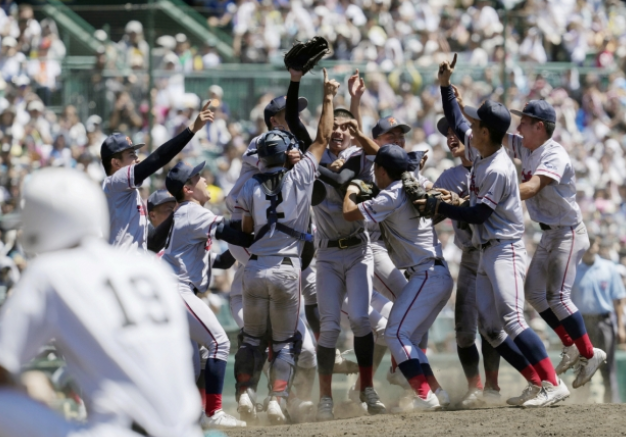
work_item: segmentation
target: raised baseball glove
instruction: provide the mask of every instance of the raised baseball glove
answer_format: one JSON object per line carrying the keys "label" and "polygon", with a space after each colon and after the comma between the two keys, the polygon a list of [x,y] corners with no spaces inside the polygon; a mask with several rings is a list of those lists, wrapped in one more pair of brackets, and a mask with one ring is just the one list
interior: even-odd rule
{"label": "raised baseball glove", "polygon": [[303,75],[309,71],[325,56],[330,53],[330,49],[328,41],[322,37],[317,36],[305,42],[296,41],[291,49],[285,54],[284,61],[287,70],[292,69],[302,71]]}
{"label": "raised baseball glove", "polygon": [[373,183],[369,183],[359,179],[354,179],[350,181],[349,185],[354,185],[359,189],[359,193],[356,196],[357,203],[360,203],[364,201],[369,200],[375,197],[377,193],[375,192],[377,191]]}

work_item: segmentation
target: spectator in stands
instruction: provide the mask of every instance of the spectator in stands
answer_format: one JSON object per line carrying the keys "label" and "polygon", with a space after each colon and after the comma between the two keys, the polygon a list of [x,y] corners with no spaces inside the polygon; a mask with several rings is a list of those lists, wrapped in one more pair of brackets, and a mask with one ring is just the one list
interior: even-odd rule
{"label": "spectator in stands", "polygon": [[186,73],[193,71],[193,57],[192,53],[190,49],[190,45],[187,36],[183,33],[178,33],[175,37],[176,44],[175,45],[174,52],[178,58],[178,61],[180,65],[180,70]]}
{"label": "spectator in stands", "polygon": [[113,110],[110,116],[109,123],[109,129],[112,131],[117,131],[126,132],[134,134],[142,125],[143,121],[136,109],[135,103],[131,99],[129,93],[125,91],[121,91],[117,95]]}
{"label": "spectator in stands", "polygon": [[52,140],[51,127],[49,122],[45,117],[45,108],[43,103],[39,100],[33,100],[28,103],[27,109],[30,117],[29,123],[26,125],[27,129],[26,134],[32,136],[38,144],[52,144]]}
{"label": "spectator in stands", "polygon": [[11,36],[6,36],[2,38],[2,45],[0,55],[0,71],[5,81],[10,81],[21,72],[22,64],[26,61],[26,56],[17,50],[17,40]]}
{"label": "spectator in stands", "polygon": [[136,58],[141,58],[141,64],[147,68],[148,60],[149,47],[144,38],[143,31],[143,26],[140,21],[132,20],[125,25],[125,34],[118,44],[119,49],[123,55],[123,60],[127,65],[138,64],[140,61]]}
{"label": "spectator in stands", "polygon": [[201,58],[202,62],[202,67],[205,69],[211,69],[217,66],[222,62],[220,57],[217,51],[215,43],[211,41],[205,43],[203,50],[203,53]]}
{"label": "spectator in stands", "polygon": [[41,35],[41,27],[38,21],[34,17],[34,12],[32,6],[28,4],[21,4],[19,7],[18,25],[20,34],[18,39],[18,50],[22,52],[24,55],[29,56],[32,50],[36,51],[40,43]]}
{"label": "spectator in stands", "polygon": [[36,91],[41,98],[45,105],[49,105],[51,101],[51,93],[57,89],[57,80],[61,73],[61,67],[58,61],[48,55],[52,42],[49,37],[45,37],[41,41],[38,51],[38,58],[28,61],[27,71],[29,76],[36,83]]}

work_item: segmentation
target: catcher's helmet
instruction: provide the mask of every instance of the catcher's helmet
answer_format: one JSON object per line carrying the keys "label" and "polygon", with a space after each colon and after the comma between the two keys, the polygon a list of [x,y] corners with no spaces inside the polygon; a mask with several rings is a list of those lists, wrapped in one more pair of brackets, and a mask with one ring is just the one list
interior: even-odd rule
{"label": "catcher's helmet", "polygon": [[36,172],[25,182],[23,192],[22,229],[21,243],[27,253],[34,254],[64,249],[77,245],[86,237],[109,238],[109,217],[106,199],[102,189],[85,175],[79,171],[59,168],[50,168]]}
{"label": "catcher's helmet", "polygon": [[286,158],[286,152],[292,147],[297,146],[297,141],[294,135],[286,131],[275,129],[261,135],[257,141],[257,150],[260,161],[264,164],[266,168],[280,166],[284,165]]}

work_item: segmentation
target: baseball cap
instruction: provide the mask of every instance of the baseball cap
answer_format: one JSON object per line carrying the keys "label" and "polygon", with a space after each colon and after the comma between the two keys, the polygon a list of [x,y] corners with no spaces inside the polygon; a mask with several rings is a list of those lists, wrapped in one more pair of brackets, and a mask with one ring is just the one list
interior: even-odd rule
{"label": "baseball cap", "polygon": [[159,205],[170,202],[176,202],[176,199],[166,190],[161,189],[154,192],[148,197],[147,203],[147,207],[149,212]]}
{"label": "baseball cap", "polygon": [[384,134],[395,128],[401,128],[403,133],[408,133],[411,129],[411,127],[404,123],[400,122],[392,116],[380,118],[372,130],[372,137],[376,138],[383,134]]}
{"label": "baseball cap", "polygon": [[375,157],[374,162],[389,171],[396,173],[400,173],[410,169],[411,162],[406,151],[398,145],[394,144],[389,144],[380,147]]}
{"label": "baseball cap", "polygon": [[114,133],[106,138],[102,144],[100,154],[102,159],[108,158],[115,154],[131,148],[137,150],[143,147],[146,143],[133,144],[131,138],[120,133]]}
{"label": "baseball cap", "polygon": [[507,108],[501,103],[490,100],[487,100],[478,108],[467,106],[464,109],[465,114],[472,118],[483,121],[493,128],[502,133],[506,133],[506,132],[510,126],[511,120],[510,114]]}
{"label": "baseball cap", "polygon": [[204,161],[194,167],[192,167],[180,161],[169,171],[166,177],[165,184],[168,191],[174,195],[178,194],[182,189],[186,182],[194,176],[199,174],[203,169],[205,165]]}
{"label": "baseball cap", "polygon": [[527,103],[522,111],[516,110],[510,110],[511,113],[517,116],[527,116],[544,121],[556,123],[556,114],[554,108],[547,101],[543,100],[532,100]]}
{"label": "baseball cap", "polygon": [[[279,96],[270,101],[266,106],[264,110],[264,116],[265,122],[268,127],[270,126],[270,118],[275,115],[282,110],[286,108],[286,96]],[[298,102],[298,111],[301,112],[307,107],[308,103],[307,99],[303,97],[299,97]]]}
{"label": "baseball cap", "polygon": [[442,135],[447,137],[448,135],[448,131],[450,126],[446,118],[442,117],[437,123],[437,129]]}

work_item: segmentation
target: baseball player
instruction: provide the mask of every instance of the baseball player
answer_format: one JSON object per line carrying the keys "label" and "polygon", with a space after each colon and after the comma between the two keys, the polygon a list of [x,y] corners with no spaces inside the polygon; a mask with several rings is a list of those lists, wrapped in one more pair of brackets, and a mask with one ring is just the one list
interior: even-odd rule
{"label": "baseball player", "polygon": [[[3,306],[0,315],[0,431],[3,436],[65,437],[70,436],[202,436],[197,415],[200,404],[193,380],[186,316],[176,290],[176,285],[162,261],[140,254],[128,254],[107,244],[109,221],[106,199],[99,187],[78,171],[65,169],[44,169],[34,174],[24,186],[23,228],[22,243],[26,252],[41,254],[28,267],[12,295]],[[87,423],[70,422],[17,389],[13,379],[41,348],[53,340],[82,392],[89,414]]]}
{"label": "baseball player", "polygon": [[[177,205],[176,200],[167,190],[157,190],[150,195],[147,200],[147,207],[149,224],[148,226],[147,249],[162,256],[162,252],[169,229],[171,225],[172,214]],[[159,238],[155,238],[156,230],[162,223],[169,220],[169,223],[163,226],[168,231],[163,233]]]}
{"label": "baseball player", "polygon": [[376,155],[374,168],[377,184],[381,191],[375,198],[357,204],[356,195],[361,191],[352,184],[348,187],[343,206],[343,215],[348,222],[361,220],[376,222],[380,227],[389,255],[397,268],[406,269],[410,279],[393,304],[385,333],[386,341],[401,371],[417,395],[410,406],[414,409],[432,409],[440,407],[439,399],[432,391],[427,379],[423,372],[421,362],[425,358],[418,345],[451,295],[453,282],[442,255],[441,248],[431,221],[420,218],[404,191],[400,177],[403,171],[413,171],[416,167],[407,154],[399,145],[381,146]]}
{"label": "baseball player", "polygon": [[577,363],[581,365],[572,387],[577,388],[588,382],[606,358],[606,352],[593,346],[588,335],[582,315],[570,298],[571,291],[576,275],[576,269],[589,245],[589,240],[580,209],[576,201],[575,171],[566,150],[552,138],[556,120],[554,108],[544,100],[531,100],[521,112],[513,109],[512,113],[521,117],[518,129],[520,135],[509,134],[505,138],[504,145],[510,148],[514,156],[522,161],[522,182],[520,186],[520,197],[525,201],[531,219],[539,224],[543,233],[529,268],[525,285],[526,299],[557,334],[563,343],[562,360],[556,369],[559,375]]}
{"label": "baseball player", "polygon": [[101,159],[107,176],[102,184],[108,202],[111,225],[109,243],[127,249],[137,249],[147,251],[147,230],[146,209],[138,189],[146,179],[172,160],[188,143],[194,135],[209,121],[213,121],[214,113],[208,109],[211,102],[209,99],[192,124],[178,135],[158,148],[143,161],[139,162],[136,151],[145,144],[133,144],[131,138],[120,133],[115,133],[106,138],[101,147]]}
{"label": "baseball player", "polygon": [[244,297],[244,319],[243,342],[235,359],[241,360],[236,377],[239,383],[250,379],[255,366],[253,361],[261,355],[255,348],[264,347],[259,339],[271,330],[271,349],[273,353],[270,370],[270,399],[267,410],[270,422],[276,424],[286,421],[284,413],[301,341],[298,331],[300,300],[300,257],[303,241],[313,239],[306,231],[309,223],[310,204],[317,166],[329,140],[332,123],[332,100],[339,86],[337,82],[329,79],[324,69],[324,102],[317,137],[303,158],[288,172],[285,168],[288,148],[296,146],[297,140],[293,135],[279,130],[270,131],[259,139],[257,146],[258,155],[266,170],[263,174],[255,176],[245,184],[237,199],[237,206],[243,210],[242,228],[244,232],[255,234],[255,241],[250,248],[251,256],[245,268],[243,277]]}
{"label": "baseball player", "polygon": [[470,179],[470,207],[451,206],[433,197],[416,201],[431,212],[469,223],[472,231],[472,243],[482,251],[476,281],[478,314],[480,319],[479,328],[494,348],[527,379],[529,385],[520,396],[507,400],[509,404],[530,407],[548,406],[567,398],[570,393],[563,382],[558,378],[541,340],[527,325],[524,319],[522,289],[524,281],[526,251],[521,239],[524,231],[523,217],[516,170],[501,143],[510,125],[510,114],[503,104],[487,100],[478,108],[464,107],[470,123],[463,117],[449,80],[456,61],[456,56],[452,63],[442,62],[438,71],[445,116],[449,124],[466,147],[466,158],[473,163]]}
{"label": "baseball player", "polygon": [[[464,372],[468,382],[468,391],[461,402],[461,406],[467,408],[475,406],[481,403],[480,395],[481,391],[484,399],[492,401],[499,401],[498,373],[500,356],[483,336],[482,351],[486,377],[485,386],[483,390],[478,367],[480,358],[475,342],[477,329],[478,317],[476,306],[476,275],[480,259],[480,251],[473,246],[471,241],[472,235],[467,224],[461,224],[457,221],[453,221],[454,243],[462,252],[458,276],[455,303],[455,324],[457,351]],[[472,166],[472,162],[465,157],[465,146],[459,140],[444,118],[440,119],[436,126],[439,132],[447,138],[447,145],[454,158],[460,159],[461,164],[446,170],[441,174],[434,184],[434,188],[441,188],[457,193],[459,197],[464,198],[469,195],[470,177]]]}
{"label": "baseball player", "polygon": [[210,200],[206,186],[206,181],[200,174],[204,166],[204,162],[193,168],[179,161],[169,172],[166,178],[166,189],[174,195],[179,205],[173,215],[173,222],[162,259],[171,265],[179,281],[178,289],[188,311],[193,316],[190,323],[191,338],[209,350],[209,357],[205,366],[205,414],[201,420],[204,427],[245,427],[245,423],[225,413],[221,408],[223,384],[230,343],[226,334],[212,311],[196,294],[206,292],[210,283],[212,264],[210,250],[214,238],[225,239],[232,243],[247,246],[252,242],[238,237],[222,217],[216,216],[202,206]]}

